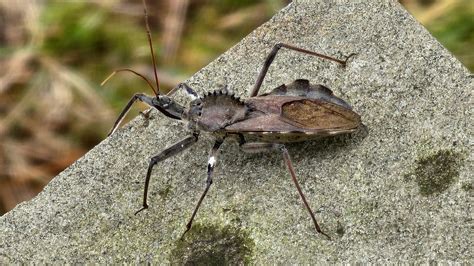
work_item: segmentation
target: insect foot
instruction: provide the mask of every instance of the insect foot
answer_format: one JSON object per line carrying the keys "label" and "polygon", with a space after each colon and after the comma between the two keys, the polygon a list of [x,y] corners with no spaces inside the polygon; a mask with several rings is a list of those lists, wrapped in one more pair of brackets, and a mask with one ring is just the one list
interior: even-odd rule
{"label": "insect foot", "polygon": [[347,63],[350,58],[357,55],[357,53],[351,53],[350,55],[346,56],[346,57],[342,66],[345,67],[347,66]]}

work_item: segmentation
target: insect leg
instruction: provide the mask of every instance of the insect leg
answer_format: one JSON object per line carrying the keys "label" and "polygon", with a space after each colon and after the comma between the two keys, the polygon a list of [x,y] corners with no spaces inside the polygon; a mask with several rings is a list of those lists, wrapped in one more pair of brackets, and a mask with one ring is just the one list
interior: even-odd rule
{"label": "insect leg", "polygon": [[152,169],[157,163],[175,155],[183,151],[188,148],[198,140],[198,133],[195,133],[191,136],[189,136],[182,140],[170,146],[157,155],[151,158],[148,168],[147,175],[146,175],[142,208],[135,212],[135,215],[139,213],[139,212],[148,208],[147,199],[148,190],[149,186],[149,183],[151,176]]}
{"label": "insect leg", "polygon": [[137,93],[131,98],[127,104],[118,117],[108,135],[109,136],[114,133],[128,112],[135,101],[139,100],[143,102],[152,107],[153,107],[152,100],[153,98],[141,93]]}
{"label": "insect leg", "polygon": [[269,143],[263,143],[256,142],[252,143],[245,143],[241,145],[241,149],[245,152],[250,153],[256,153],[270,151],[275,150],[279,150],[282,152],[284,160],[290,173],[290,174],[299,194],[304,204],[310,215],[314,225],[317,232],[324,235],[329,239],[331,239],[328,235],[321,230],[318,224],[314,214],[307,201],[297,179],[291,160],[290,156],[287,149],[283,144]]}
{"label": "insect leg", "polygon": [[179,84],[167,93],[166,95],[169,96],[173,95],[175,92],[182,88],[184,88],[187,95],[193,100],[199,97],[197,93],[188,85],[185,83],[179,83]]}
{"label": "insect leg", "polygon": [[325,55],[304,49],[287,44],[283,43],[276,44],[268,55],[261,70],[259,74],[256,82],[250,94],[250,98],[251,97],[257,96],[259,90],[262,84],[268,70],[271,64],[275,58],[279,50],[283,47],[296,51],[319,57],[325,59],[333,61],[345,66],[348,58],[355,54],[352,54],[344,60],[341,60]]}
{"label": "insect leg", "polygon": [[141,111],[139,113],[145,120],[144,127],[148,127],[149,123],[150,116],[152,109],[147,109],[149,110]]}
{"label": "insect leg", "polygon": [[312,219],[317,232],[322,234],[328,238],[328,239],[332,239],[328,235],[321,230],[318,224],[314,214],[309,205],[305,197],[297,180],[296,175],[293,168],[290,156],[288,152],[288,151],[284,145],[283,144],[280,148],[281,152],[282,151],[285,162],[292,177],[292,179],[301,197],[303,202],[307,209]]}
{"label": "insect leg", "polygon": [[192,223],[202,202],[208,191],[213,181],[212,178],[213,171],[216,164],[216,159],[218,152],[219,148],[223,142],[223,139],[219,139],[215,141],[214,145],[211,150],[209,155],[208,162],[207,172],[206,187],[199,200],[195,208],[189,221],[186,226],[187,228],[183,234],[182,234],[181,238],[183,238],[186,233],[191,229]]}

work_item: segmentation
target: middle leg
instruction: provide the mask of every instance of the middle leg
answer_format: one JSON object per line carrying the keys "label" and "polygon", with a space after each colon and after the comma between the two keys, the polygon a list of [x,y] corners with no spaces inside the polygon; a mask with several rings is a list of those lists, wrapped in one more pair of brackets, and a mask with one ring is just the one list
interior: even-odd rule
{"label": "middle leg", "polygon": [[205,189],[200,198],[193,212],[191,217],[186,226],[186,231],[182,234],[181,238],[183,238],[186,233],[191,229],[193,221],[201,204],[207,193],[213,181],[212,178],[213,171],[216,164],[216,158],[218,154],[218,151],[220,147],[223,142],[223,139],[217,139],[214,144],[210,152],[208,160],[207,173],[206,185]]}

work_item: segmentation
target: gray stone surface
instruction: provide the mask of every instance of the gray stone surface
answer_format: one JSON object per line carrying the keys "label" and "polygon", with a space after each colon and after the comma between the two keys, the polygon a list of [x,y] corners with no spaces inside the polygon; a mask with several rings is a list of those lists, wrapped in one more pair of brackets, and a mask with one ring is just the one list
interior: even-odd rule
{"label": "gray stone surface", "polygon": [[302,186],[322,226],[334,239],[329,241],[316,233],[283,164],[280,154],[248,155],[240,153],[235,143],[224,144],[215,176],[215,181],[196,219],[196,227],[183,242],[179,238],[204,186],[207,153],[213,141],[208,135],[187,152],[156,166],[151,184],[150,208],[136,216],[132,214],[140,207],[144,178],[149,158],[170,144],[185,136],[181,124],[169,120],[154,111],[148,127],[140,116],[100,144],[54,179],[35,199],[24,203],[0,218],[0,263],[36,261],[59,263],[111,262],[205,262],[298,263],[362,261],[366,262],[411,261],[473,262],[472,241],[473,237],[472,210],[473,185],[472,172],[472,102],[473,76],[395,1],[299,1],[291,4],[227,52],[192,77],[188,83],[201,93],[227,84],[240,95],[247,95],[266,56],[276,42],[285,42],[338,57],[356,52],[345,70],[330,62],[284,50],[278,55],[263,86],[267,90],[298,78],[309,78],[312,82],[325,84],[353,105],[370,131],[366,137],[342,137],[293,145],[289,147]]}

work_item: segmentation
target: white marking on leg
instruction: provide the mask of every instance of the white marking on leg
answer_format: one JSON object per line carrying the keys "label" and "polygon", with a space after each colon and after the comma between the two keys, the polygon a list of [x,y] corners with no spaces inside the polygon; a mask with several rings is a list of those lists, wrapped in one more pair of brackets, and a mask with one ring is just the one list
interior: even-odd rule
{"label": "white marking on leg", "polygon": [[187,96],[192,100],[194,100],[198,98],[199,97],[197,97],[194,95],[190,93],[186,93]]}
{"label": "white marking on leg", "polygon": [[181,84],[182,87],[183,85],[187,96],[192,100],[194,100],[198,98],[198,97],[194,91],[190,88],[184,84]]}
{"label": "white marking on leg", "polygon": [[208,163],[211,167],[215,167],[214,166],[216,162],[216,160],[214,156],[211,156],[208,161]]}

